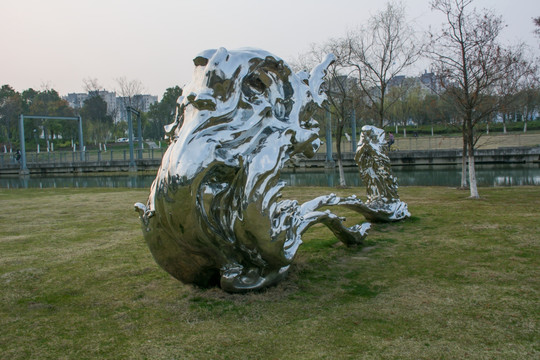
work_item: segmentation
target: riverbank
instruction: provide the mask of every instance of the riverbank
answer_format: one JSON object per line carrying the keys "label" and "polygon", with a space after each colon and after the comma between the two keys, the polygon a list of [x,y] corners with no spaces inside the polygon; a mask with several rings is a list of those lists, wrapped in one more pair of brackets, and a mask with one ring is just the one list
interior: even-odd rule
{"label": "riverbank", "polygon": [[[393,150],[388,154],[392,166],[445,165],[462,165],[462,150],[454,149],[450,150],[425,150],[407,151]],[[523,147],[509,148],[487,149],[480,149],[475,151],[475,164],[536,164],[540,163],[540,146],[536,147]],[[328,162],[324,153],[318,152],[312,159],[301,159],[294,162],[292,166],[299,168],[325,168],[337,166],[335,160],[337,155],[333,155],[332,162]],[[346,152],[342,154],[343,167],[356,167],[357,165],[354,159],[356,153]]]}
{"label": "riverbank", "polygon": [[[87,152],[88,161],[57,162],[49,158],[40,162],[28,163],[28,175],[76,174],[93,173],[108,173],[112,172],[123,173],[133,173],[156,172],[161,164],[161,158],[143,158],[134,160],[133,164],[128,160],[104,160],[97,156],[97,160],[90,160],[92,154]],[[390,151],[389,156],[392,166],[420,166],[424,165],[437,166],[461,165],[461,150],[433,150],[431,151]],[[540,164],[540,146],[536,147],[506,148],[479,150],[475,151],[475,164]],[[287,164],[285,170],[327,169],[336,167],[335,153],[331,162],[327,161],[325,154],[318,152],[312,159],[302,158],[296,159]],[[20,175],[20,166],[16,163],[12,162],[0,167],[0,175]],[[355,153],[345,152],[342,156],[344,167],[357,168],[354,158]]]}
{"label": "riverbank", "polygon": [[[413,217],[403,223],[374,225],[364,248],[342,247],[325,227],[316,225],[306,233],[290,275],[284,282],[263,292],[244,295],[228,295],[217,289],[202,290],[181,284],[156,265],[144,241],[133,203],[145,200],[149,191],[122,189],[58,189],[0,190],[0,199],[5,210],[0,216],[0,326],[0,357],[12,359],[44,358],[111,359],[182,359],[349,358],[379,359],[384,358],[417,359],[452,358],[535,358],[539,356],[538,338],[539,244],[540,223],[534,221],[540,202],[537,187],[481,189],[482,201],[469,200],[467,192],[441,187],[410,187],[400,189],[401,198],[408,203]],[[303,201],[337,190],[328,188],[287,188],[283,197]],[[363,220],[355,213],[344,209],[341,214],[347,218],[350,225]],[[356,194],[366,196],[362,187],[336,191],[339,195]]]}
{"label": "riverbank", "polygon": [[[149,189],[156,175],[155,170],[146,172],[122,172],[118,173],[96,172],[48,174],[33,174],[29,176],[7,175],[0,177],[0,188],[10,189],[29,188],[81,188],[94,187],[117,188],[140,188]],[[486,187],[509,186],[540,185],[540,164],[480,164],[476,166],[477,185]],[[430,165],[424,166],[418,165],[416,166],[394,166],[392,170],[393,174],[398,180],[399,186],[436,186],[459,187],[461,179],[461,165]],[[287,186],[314,186],[333,187],[340,183],[338,169],[310,168],[285,168],[281,173],[280,179],[286,182]],[[363,186],[357,167],[346,167],[344,173],[347,186]]]}
{"label": "riverbank", "polygon": [[[101,172],[134,172],[155,171],[159,168],[165,148],[139,150],[135,152],[133,162],[129,159],[129,152],[125,149],[120,149],[104,151],[86,151],[82,157],[79,153],[68,152],[60,152],[33,154],[27,153],[27,167],[30,174],[47,174]],[[392,166],[429,165],[460,165],[462,152],[461,145],[462,137],[456,136],[420,137],[397,138],[389,154]],[[480,138],[475,155],[476,164],[487,164],[540,163],[540,133],[536,132],[523,134],[487,135]],[[328,163],[325,144],[312,159],[299,159],[289,163],[288,168],[322,168],[335,167],[336,154],[335,143],[331,162]],[[11,154],[0,154],[0,175],[18,175],[20,171],[20,165]],[[354,160],[354,152],[349,151],[354,147],[349,143],[343,142],[342,147],[343,151],[342,156],[345,167],[356,167]]]}

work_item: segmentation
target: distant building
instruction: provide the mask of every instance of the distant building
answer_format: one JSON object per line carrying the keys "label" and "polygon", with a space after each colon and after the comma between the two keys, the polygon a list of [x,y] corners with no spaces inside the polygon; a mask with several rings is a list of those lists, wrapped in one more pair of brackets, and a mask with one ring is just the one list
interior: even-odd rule
{"label": "distant building", "polygon": [[[117,96],[115,92],[111,92],[104,90],[98,92],[98,94],[107,104],[107,114],[112,116],[115,122],[123,121],[127,120],[126,106],[130,104],[129,98]],[[131,105],[135,108],[143,112],[149,112],[150,106],[158,101],[158,97],[153,95],[136,95],[131,98]],[[80,110],[84,106],[84,101],[90,97],[90,93],[67,93],[69,94],[63,98],[68,102],[69,106],[76,110]]]}
{"label": "distant building", "polygon": [[114,116],[116,113],[117,108],[116,99],[116,93],[114,92],[110,92],[103,90],[104,91],[99,91],[98,93],[107,104],[107,111],[108,115]]}
{"label": "distant building", "polygon": [[406,78],[404,75],[396,75],[389,80],[387,84],[388,88],[394,87],[397,86],[402,86]]}
{"label": "distant building", "polygon": [[68,103],[71,108],[76,109],[80,109],[84,106],[84,101],[90,96],[86,93],[68,93],[68,95],[63,97]]}
{"label": "distant building", "polygon": [[407,77],[403,75],[399,75],[395,76],[388,81],[388,88],[399,86],[400,87],[404,85],[410,86],[419,86],[423,90],[431,94],[436,94],[440,92],[441,88],[440,79],[435,73],[426,71],[425,69],[424,73],[419,76],[415,77]]}
{"label": "distant building", "polygon": [[[90,93],[68,93],[68,96],[63,97],[73,109],[80,109],[83,107],[84,103],[91,95]],[[116,92],[111,92],[104,90],[100,90],[102,91],[98,91],[98,95],[107,103],[107,111],[108,115],[114,116],[116,109],[117,105],[116,100]]]}
{"label": "distant building", "polygon": [[434,73],[430,72],[428,73],[426,69],[422,75],[420,75],[419,79],[421,86],[432,93],[438,93],[440,89],[440,85],[436,75]]}

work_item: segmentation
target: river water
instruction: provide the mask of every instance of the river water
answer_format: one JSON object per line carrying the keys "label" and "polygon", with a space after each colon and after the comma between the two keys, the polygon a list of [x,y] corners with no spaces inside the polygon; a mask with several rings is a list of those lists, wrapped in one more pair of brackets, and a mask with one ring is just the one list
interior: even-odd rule
{"label": "river water", "polygon": [[[129,175],[125,174],[113,175],[58,175],[54,176],[0,177],[0,188],[61,188],[65,187],[74,188],[97,187],[117,188],[121,187],[134,188],[149,188],[156,175]],[[479,186],[507,186],[540,185],[540,164],[501,165],[477,165],[477,178]],[[397,178],[399,186],[439,186],[456,187],[460,186],[461,170],[460,166],[416,166],[412,167],[393,167],[393,173]],[[337,171],[307,171],[303,170],[294,172],[288,170],[283,172],[281,178],[291,186],[335,186],[339,184],[339,179]],[[346,181],[348,186],[363,186],[356,168],[346,170]]]}

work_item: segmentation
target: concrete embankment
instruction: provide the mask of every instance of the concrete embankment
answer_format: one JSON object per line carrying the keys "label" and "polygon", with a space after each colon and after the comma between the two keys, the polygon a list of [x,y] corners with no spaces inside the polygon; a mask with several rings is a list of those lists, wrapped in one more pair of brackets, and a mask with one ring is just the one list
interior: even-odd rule
{"label": "concrete embankment", "polygon": [[[44,175],[51,174],[74,173],[109,172],[126,172],[130,171],[129,160],[117,160],[113,161],[90,161],[58,162],[28,163],[27,166],[30,174],[40,174]],[[151,159],[135,160],[137,171],[155,171],[160,167],[161,159]],[[0,175],[15,175],[20,173],[20,166],[17,164],[4,164],[0,169]]]}
{"label": "concrete embankment", "polygon": [[[28,168],[31,174],[85,173],[96,172],[126,172],[130,171],[129,160],[116,160],[112,161],[85,161],[28,163]],[[418,150],[416,151],[392,151],[389,155],[393,166],[440,165],[448,165],[461,164],[462,151],[458,150]],[[540,164],[540,146],[534,147],[517,147],[479,150],[475,150],[475,163],[480,164],[513,164],[530,164],[535,163]],[[289,165],[290,167],[311,168],[324,168],[330,166],[335,166],[336,154],[333,154],[334,163],[327,163],[326,154],[319,152],[311,159],[298,159]],[[135,160],[137,171],[156,171],[161,163],[161,159],[157,157],[152,159],[141,159]],[[9,163],[3,162],[0,167],[0,175],[19,175],[19,165],[15,163]],[[354,153],[348,152],[342,154],[344,166],[349,167],[357,166],[354,160]]]}
{"label": "concrete embankment", "polygon": [[[448,165],[461,164],[462,158],[462,150],[418,150],[416,151],[391,151],[389,154],[392,166],[438,165]],[[519,147],[479,150],[475,150],[475,163],[480,164],[513,163],[540,163],[540,147]],[[295,166],[309,168],[323,167],[328,165],[325,154],[317,153],[313,159],[303,159],[295,163]],[[343,162],[344,166],[356,166],[354,159],[354,152],[343,153]],[[336,160],[336,154],[333,154],[333,160]]]}

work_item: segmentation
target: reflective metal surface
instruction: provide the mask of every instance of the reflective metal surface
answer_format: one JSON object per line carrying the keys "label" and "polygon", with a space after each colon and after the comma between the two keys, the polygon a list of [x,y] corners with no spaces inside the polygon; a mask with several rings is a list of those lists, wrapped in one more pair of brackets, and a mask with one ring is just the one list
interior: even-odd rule
{"label": "reflective metal surface", "polygon": [[360,175],[365,186],[366,186],[367,200],[363,205],[355,196],[346,199],[342,199],[340,203],[363,214],[368,220],[381,222],[396,221],[401,220],[410,216],[407,204],[399,199],[397,179],[392,174],[390,160],[387,154],[388,150],[388,145],[385,139],[385,131],[374,126],[367,125],[362,127],[360,140],[356,151],[355,160],[359,167]]}
{"label": "reflective metal surface", "polygon": [[178,102],[175,121],[166,127],[170,141],[146,205],[135,203],[142,222],[145,239],[157,263],[182,282],[205,286],[219,284],[225,291],[236,292],[262,288],[278,281],[285,275],[302,241],[300,236],[313,224],[322,223],[329,227],[339,239],[349,245],[361,243],[370,224],[345,228],[340,217],[328,211],[317,211],[322,205],[339,205],[339,198],[333,195],[322,196],[301,205],[296,201],[279,199],[284,183],[278,178],[285,163],[298,154],[310,157],[319,149],[318,125],[311,117],[312,111],[326,99],[321,87],[326,69],[334,59],[332,54],[310,72],[295,74],[283,60],[263,50],[245,49],[231,51],[221,48],[202,52],[194,60],[195,68],[192,82],[186,86]]}

